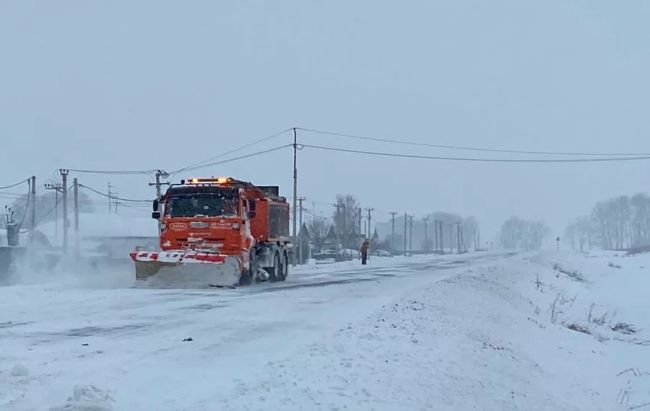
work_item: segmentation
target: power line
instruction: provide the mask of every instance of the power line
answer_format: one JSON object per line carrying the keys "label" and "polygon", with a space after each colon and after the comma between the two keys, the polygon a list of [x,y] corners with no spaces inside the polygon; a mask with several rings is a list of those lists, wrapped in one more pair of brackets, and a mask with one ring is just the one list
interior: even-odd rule
{"label": "power line", "polygon": [[9,199],[20,199],[24,197],[25,195],[26,194],[7,193],[0,193],[0,198]]}
{"label": "power line", "polygon": [[437,160],[454,161],[477,162],[512,163],[572,163],[595,162],[612,162],[629,161],[650,160],[650,155],[646,156],[628,157],[609,157],[587,158],[555,159],[510,159],[488,158],[456,157],[432,156],[393,153],[359,150],[331,147],[303,144],[303,147],[332,151],[369,155],[388,157]]}
{"label": "power line", "polygon": [[28,211],[31,203],[31,198],[32,196],[28,194],[31,192],[31,182],[32,181],[28,180],[28,193],[23,215],[18,227],[22,227],[23,224],[27,216]]}
{"label": "power line", "polygon": [[29,184],[29,179],[24,179],[16,183],[5,186],[0,186],[0,190],[2,190],[12,188],[20,185],[26,182]]}
{"label": "power line", "polygon": [[68,169],[69,171],[78,173],[93,174],[121,175],[137,175],[139,174],[150,175],[156,172],[158,169],[146,170],[99,170],[77,169]]}
{"label": "power line", "polygon": [[177,174],[181,172],[189,171],[197,168],[193,168],[201,165],[226,156],[235,152],[240,151],[258,144],[268,140],[270,140],[288,132],[292,129],[288,128],[283,130],[262,138],[258,139],[254,141],[217,155],[196,163],[194,163],[174,171],[170,172],[170,174]]}
{"label": "power line", "polygon": [[62,202],[62,198],[60,198],[55,201],[55,204],[48,212],[41,216],[41,218],[36,222],[35,227],[37,226],[47,218],[51,213],[57,209],[58,205]]}
{"label": "power line", "polygon": [[523,150],[494,149],[481,147],[460,146],[426,143],[394,139],[383,138],[341,133],[315,129],[305,128],[296,128],[299,130],[312,133],[326,135],[369,141],[398,144],[415,146],[446,149],[459,150],[502,153],[519,154],[552,155],[565,155],[588,156],[650,156],[650,153],[604,153],[582,152],[543,151]]}
{"label": "power line", "polygon": [[131,199],[123,198],[112,195],[107,194],[82,184],[78,184],[79,188],[84,188],[97,194],[105,197],[121,201],[137,203],[149,203],[153,200],[149,200]]}
{"label": "power line", "polygon": [[289,147],[292,147],[292,143],[279,146],[261,151],[227,159],[208,163],[192,167],[187,167],[182,171],[192,171],[217,165],[223,164],[240,160],[257,156],[280,150],[281,149]]}

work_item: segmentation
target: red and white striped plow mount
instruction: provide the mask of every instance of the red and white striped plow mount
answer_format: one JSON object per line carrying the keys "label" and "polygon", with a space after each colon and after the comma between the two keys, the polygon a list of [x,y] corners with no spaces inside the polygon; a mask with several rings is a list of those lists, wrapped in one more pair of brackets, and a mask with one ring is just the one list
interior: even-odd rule
{"label": "red and white striped plow mount", "polygon": [[191,251],[150,252],[146,252],[137,251],[129,253],[133,261],[147,262],[151,262],[155,261],[163,263],[179,263],[183,262],[192,263],[224,263],[228,256],[220,254]]}

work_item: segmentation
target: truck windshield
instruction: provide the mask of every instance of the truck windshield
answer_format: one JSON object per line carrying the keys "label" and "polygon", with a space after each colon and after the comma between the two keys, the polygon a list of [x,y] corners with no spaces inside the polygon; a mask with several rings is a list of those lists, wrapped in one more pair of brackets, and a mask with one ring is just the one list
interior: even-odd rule
{"label": "truck windshield", "polygon": [[220,216],[237,216],[237,199],[232,197],[226,197],[218,195],[200,194],[193,195],[187,195],[169,198],[166,203],[165,214],[172,217],[192,217],[200,215],[211,217]]}

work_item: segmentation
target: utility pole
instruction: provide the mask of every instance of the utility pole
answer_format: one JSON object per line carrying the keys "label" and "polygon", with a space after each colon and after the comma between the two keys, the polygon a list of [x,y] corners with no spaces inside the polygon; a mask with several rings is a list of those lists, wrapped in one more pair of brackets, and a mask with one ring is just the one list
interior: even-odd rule
{"label": "utility pole", "polygon": [[413,216],[410,216],[410,220],[409,227],[410,225],[409,234],[409,254],[412,255],[412,250],[413,252],[412,245],[412,237],[413,231],[412,233],[413,225]]}
{"label": "utility pole", "polygon": [[347,222],[347,204],[343,202],[342,206],[343,212],[342,237],[342,243],[345,250],[349,249],[349,240]]}
{"label": "utility pole", "polygon": [[453,254],[453,223],[450,223],[449,226],[450,227],[449,234],[450,250],[450,254]]}
{"label": "utility pole", "polygon": [[[58,222],[59,205],[58,207],[59,202],[58,198],[59,190],[55,188],[55,219],[54,217],[55,225],[55,244],[57,245],[59,244],[58,234],[59,220]],[[60,188],[60,183],[59,186]]]}
{"label": "utility pole", "polygon": [[444,225],[443,221],[438,221],[439,225],[439,233],[440,239],[439,243],[440,245],[440,253],[444,255],[445,254],[444,247]]}
{"label": "utility pole", "polygon": [[430,218],[429,217],[425,217],[424,219],[423,217],[424,225],[424,232],[425,236],[424,247],[425,254],[428,254],[429,245],[428,244],[428,222]]}
{"label": "utility pole", "polygon": [[66,253],[68,244],[68,229],[67,206],[67,177],[69,173],[67,169],[60,169],[60,173],[62,178],[63,212],[63,252]]}
{"label": "utility pole", "polygon": [[156,197],[159,201],[162,196],[162,191],[161,187],[164,185],[168,185],[171,183],[167,182],[161,182],[161,178],[168,178],[169,174],[166,172],[162,170],[158,169],[155,174],[155,182],[153,183],[148,183],[149,186],[155,186],[156,188]]}
{"label": "utility pole", "polygon": [[303,207],[303,201],[307,200],[306,199],[305,197],[300,197],[299,199],[298,197],[299,207],[299,221],[300,225],[299,234],[300,239],[299,240],[299,263],[302,264],[303,262]]}
{"label": "utility pole", "polygon": [[108,208],[109,214],[111,214],[112,208],[112,195],[113,197],[112,190],[113,187],[110,182],[107,184],[108,194]]}
{"label": "utility pole", "polygon": [[54,217],[55,224],[54,243],[58,245],[58,205],[59,201],[58,198],[58,194],[62,189],[62,184],[58,183],[46,183],[43,188],[50,190],[54,190],[55,194],[55,205],[54,209],[55,213],[55,219]]}
{"label": "utility pole", "polygon": [[390,212],[391,216],[392,224],[392,228],[391,247],[391,254],[394,254],[395,244],[395,217],[397,213],[398,212]]}
{"label": "utility pole", "polygon": [[79,254],[79,209],[78,186],[78,179],[75,177],[73,180],[73,189],[74,211],[74,220],[75,242],[75,254],[78,258]]}
{"label": "utility pole", "polygon": [[405,212],[404,215],[404,256],[406,256],[406,221],[408,218],[408,216]]}
{"label": "utility pole", "polygon": [[373,210],[374,212],[374,208],[366,208],[366,210],[368,213],[368,221],[367,234],[367,238],[370,239],[371,237],[371,222],[372,218],[371,214]]}
{"label": "utility pole", "polygon": [[461,223],[459,222],[457,222],[457,232],[456,237],[457,235],[457,253],[460,254],[461,254]]}
{"label": "utility pole", "polygon": [[[157,169],[155,175],[155,183],[148,183],[149,186],[156,186],[156,198],[159,202],[162,196],[162,191],[161,187],[164,185],[169,185],[169,182],[161,182],[161,178],[168,178],[169,174],[163,170]],[[162,224],[160,219],[158,219],[158,232],[161,233],[161,224]],[[160,210],[160,205],[157,209]],[[110,208],[109,211],[110,213]]]}
{"label": "utility pole", "polygon": [[[297,199],[298,195],[297,182],[298,175],[297,168],[297,139],[296,128],[294,127],[292,128],[293,134],[293,234],[294,238],[297,238],[296,226],[297,224]],[[296,258],[295,253],[292,253],[293,266],[296,267]]]}
{"label": "utility pole", "polygon": [[439,252],[438,239],[438,220],[434,220],[434,252],[437,253]]}
{"label": "utility pole", "polygon": [[32,175],[31,180],[31,215],[31,233],[33,237],[33,235],[36,225],[36,177]]}
{"label": "utility pole", "polygon": [[339,243],[341,243],[341,240],[340,231],[338,227],[340,220],[340,205],[338,202],[334,204],[334,207],[336,207],[336,213],[334,219],[334,227],[336,231],[337,241]]}
{"label": "utility pole", "polygon": [[362,209],[360,206],[358,209],[358,214],[359,240],[359,247],[362,245],[363,241],[363,239],[361,238],[363,234],[362,227]]}

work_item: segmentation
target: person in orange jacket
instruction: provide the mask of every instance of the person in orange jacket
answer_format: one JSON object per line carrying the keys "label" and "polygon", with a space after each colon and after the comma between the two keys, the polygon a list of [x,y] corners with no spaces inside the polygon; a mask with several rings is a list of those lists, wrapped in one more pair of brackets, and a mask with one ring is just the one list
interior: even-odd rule
{"label": "person in orange jacket", "polygon": [[368,239],[365,239],[362,244],[360,249],[362,265],[366,265],[368,256],[368,254],[370,243]]}

